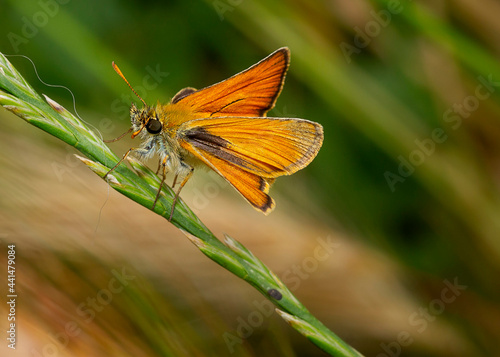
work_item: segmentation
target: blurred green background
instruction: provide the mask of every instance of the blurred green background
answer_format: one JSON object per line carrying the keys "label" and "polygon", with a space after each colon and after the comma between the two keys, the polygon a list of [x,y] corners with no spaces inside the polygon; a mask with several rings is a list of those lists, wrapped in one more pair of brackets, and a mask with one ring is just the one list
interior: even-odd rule
{"label": "blurred green background", "polygon": [[[317,237],[332,237],[342,245],[327,262],[320,262],[294,291],[319,319],[362,353],[377,356],[497,356],[500,333],[500,128],[498,121],[500,110],[500,3],[493,0],[410,1],[356,0],[287,1],[239,0],[173,1],[140,1],[3,0],[0,17],[0,52],[30,57],[44,82],[69,87],[75,96],[77,113],[109,139],[118,136],[129,128],[128,106],[138,101],[110,66],[114,60],[147,103],[166,102],[180,89],[187,86],[200,88],[220,81],[252,65],[279,47],[288,46],[293,56],[284,89],[270,115],[310,119],[324,125],[325,142],[318,156],[308,168],[289,178],[279,179],[270,192],[276,197],[277,209],[268,217],[261,217],[224,183],[205,173],[188,184],[182,195],[215,234],[227,232],[244,244],[280,275],[301,264],[317,246]],[[210,262],[180,238],[181,234],[151,213],[118,196],[72,158],[73,151],[2,109],[0,137],[0,217],[1,261],[6,260],[7,243],[17,243],[22,297],[19,347],[29,355],[35,349],[44,355],[212,355],[305,356],[324,355],[273,315],[252,327],[248,337],[237,331],[256,308],[252,302],[263,298]],[[126,265],[136,278],[88,323],[77,306],[106,288],[113,270]],[[7,57],[36,89],[73,111],[72,94],[61,88],[40,83],[30,62],[23,57]],[[67,340],[54,338],[69,321],[76,321],[83,331]],[[112,146],[118,156],[136,143],[126,138]],[[241,339],[233,345],[227,342],[227,331]],[[467,287],[460,290],[448,288],[454,282]],[[4,341],[0,350],[8,353]]]}

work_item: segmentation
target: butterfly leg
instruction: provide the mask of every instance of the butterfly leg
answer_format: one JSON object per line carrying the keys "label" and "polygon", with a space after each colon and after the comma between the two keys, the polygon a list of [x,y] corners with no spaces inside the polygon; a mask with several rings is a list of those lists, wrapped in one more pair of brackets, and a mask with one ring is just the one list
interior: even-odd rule
{"label": "butterfly leg", "polygon": [[165,165],[166,164],[162,164],[162,160],[160,157],[158,164],[157,170],[155,174],[158,175],[160,171],[160,170],[162,167],[162,165],[164,169]]}
{"label": "butterfly leg", "polygon": [[118,167],[128,156],[132,151],[136,150],[136,148],[130,148],[125,154],[118,162],[115,166],[110,169],[103,177],[104,180],[106,180],[108,175]]}
{"label": "butterfly leg", "polygon": [[126,135],[132,132],[133,128],[130,128],[128,131],[122,134],[116,138],[114,139],[107,140],[103,140],[103,142],[108,143],[116,142],[117,141],[121,139]]}
{"label": "butterfly leg", "polygon": [[174,188],[177,182],[177,180],[179,175],[177,174],[176,174],[173,181],[172,188]]}
{"label": "butterfly leg", "polygon": [[[187,173],[184,177],[183,181],[180,184],[180,186],[175,195],[174,199],[172,203],[172,207],[169,219],[170,222],[172,219],[176,203],[178,199],[180,192],[189,179],[192,175],[193,174],[194,168],[188,165],[183,162],[181,162],[181,163],[183,170],[187,171]],[[177,178],[178,174],[177,174],[174,180],[174,184],[172,185],[175,185]]]}
{"label": "butterfly leg", "polygon": [[140,157],[142,156],[146,156],[150,153],[150,149],[148,148],[130,148],[125,154],[118,162],[115,166],[110,169],[103,177],[104,180],[106,180],[109,174],[115,170],[129,155],[129,154],[133,152]]}
{"label": "butterfly leg", "polygon": [[157,175],[160,170],[161,167],[162,169],[162,177],[156,196],[153,205],[151,209],[154,210],[156,204],[160,196],[162,189],[163,184],[165,180],[166,174],[166,164],[168,160],[169,156],[167,154],[159,163],[158,168],[156,173]]}

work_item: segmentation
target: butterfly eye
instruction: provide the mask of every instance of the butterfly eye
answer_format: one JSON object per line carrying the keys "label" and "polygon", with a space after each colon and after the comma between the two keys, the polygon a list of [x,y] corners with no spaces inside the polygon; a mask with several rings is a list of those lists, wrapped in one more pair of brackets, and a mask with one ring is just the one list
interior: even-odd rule
{"label": "butterfly eye", "polygon": [[157,134],[161,132],[162,128],[162,125],[160,121],[156,119],[150,119],[146,125],[146,129],[149,133],[153,134]]}

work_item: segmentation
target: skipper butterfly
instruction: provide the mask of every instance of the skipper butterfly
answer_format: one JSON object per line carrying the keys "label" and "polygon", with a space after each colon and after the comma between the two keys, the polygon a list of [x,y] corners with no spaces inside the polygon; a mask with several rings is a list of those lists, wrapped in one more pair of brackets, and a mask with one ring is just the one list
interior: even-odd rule
{"label": "skipper butterfly", "polygon": [[225,179],[254,207],[265,214],[271,212],[276,204],[269,194],[270,186],[278,176],[292,174],[308,165],[318,153],[323,141],[323,129],[320,124],[303,119],[266,117],[266,113],[273,108],[283,86],[290,59],[290,50],[284,47],[277,50],[253,66],[223,81],[199,90],[190,87],[182,89],[166,104],[147,105],[134,90],[120,70],[113,62],[113,67],[144,105],[141,109],[132,104],[130,111],[132,126],[128,132],[111,141],[115,141],[132,132],[132,138],[139,136],[142,141],[141,147],[129,149],[121,160],[104,177],[111,173],[129,154],[133,153],[144,160],[157,153],[160,159],[157,174],[161,171],[162,179],[152,209],[156,206],[167,171],[175,174],[173,186],[181,179],[173,201],[170,216],[171,220],[181,190],[192,175],[195,167],[201,164],[209,167]]}

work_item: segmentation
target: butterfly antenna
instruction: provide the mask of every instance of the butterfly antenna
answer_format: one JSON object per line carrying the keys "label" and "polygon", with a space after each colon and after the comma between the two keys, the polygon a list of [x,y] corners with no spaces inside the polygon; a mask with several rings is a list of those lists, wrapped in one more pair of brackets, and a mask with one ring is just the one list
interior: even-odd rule
{"label": "butterfly antenna", "polygon": [[113,60],[112,65],[113,69],[117,72],[120,77],[126,82],[129,87],[138,98],[143,102],[144,106],[148,106],[147,105],[145,102],[138,94],[133,88],[123,74],[116,64],[115,64]]}

